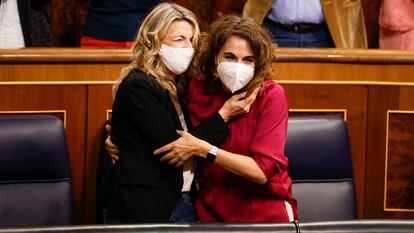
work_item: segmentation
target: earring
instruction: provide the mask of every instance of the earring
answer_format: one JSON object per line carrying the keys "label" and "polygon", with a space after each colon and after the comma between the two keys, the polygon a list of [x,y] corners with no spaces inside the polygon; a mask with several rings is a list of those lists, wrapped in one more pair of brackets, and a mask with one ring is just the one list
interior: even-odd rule
{"label": "earring", "polygon": [[215,79],[219,78],[218,72],[216,70],[213,75],[214,76],[214,80]]}

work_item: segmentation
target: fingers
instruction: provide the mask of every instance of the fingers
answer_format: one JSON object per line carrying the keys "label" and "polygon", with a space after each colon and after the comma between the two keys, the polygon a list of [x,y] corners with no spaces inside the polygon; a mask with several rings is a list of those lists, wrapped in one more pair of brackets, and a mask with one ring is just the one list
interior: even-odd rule
{"label": "fingers", "polygon": [[169,151],[173,148],[173,144],[175,142],[173,142],[171,143],[170,143],[160,148],[156,149],[153,153],[154,155],[158,155],[163,153],[167,151]]}
{"label": "fingers", "polygon": [[243,100],[241,101],[243,101],[242,105],[243,105],[244,112],[247,113],[250,111],[251,106],[254,102],[258,94],[260,89],[258,88],[256,88],[248,97]]}
{"label": "fingers", "polygon": [[233,99],[238,100],[245,98],[246,96],[246,92],[243,92],[232,96],[231,98],[235,98]]}
{"label": "fingers", "polygon": [[185,132],[186,131],[180,130],[176,130],[177,134],[181,136],[183,136]]}
{"label": "fingers", "polygon": [[180,161],[176,164],[175,163],[175,167],[178,168],[183,166],[184,164],[184,162]]}
{"label": "fingers", "polygon": [[160,158],[161,163],[162,162],[167,161],[169,161],[177,157],[177,153],[173,151],[171,151],[169,152]]}
{"label": "fingers", "polygon": [[259,87],[255,88],[255,90],[249,95],[249,99],[250,98],[254,99],[252,100],[256,99],[257,96],[260,90],[260,88]]}
{"label": "fingers", "polygon": [[180,160],[184,158],[182,158],[176,154],[172,153],[169,153],[161,158],[160,161],[163,162],[168,161],[167,163],[170,165],[175,167],[178,168],[183,166],[186,160]]}
{"label": "fingers", "polygon": [[110,151],[108,151],[109,155],[112,160],[117,161],[119,160],[119,156],[117,155],[118,154]]}
{"label": "fingers", "polygon": [[169,162],[168,160],[168,164],[177,168],[178,168],[184,165],[185,162],[178,159],[177,158],[177,157],[173,159],[172,158]]}
{"label": "fingers", "polygon": [[259,88],[255,88],[251,94],[246,98],[245,97],[246,103],[251,104],[256,98],[259,92],[260,88],[258,87]]}
{"label": "fingers", "polygon": [[[105,143],[106,149],[111,159],[113,164],[117,162],[116,161],[120,160],[119,159],[118,154],[119,156],[119,151],[116,145],[112,143],[110,136],[110,135],[106,138]],[[110,133],[111,127],[110,125],[106,125],[105,127],[108,133],[109,131]]]}
{"label": "fingers", "polygon": [[105,127],[106,132],[109,137],[111,134],[111,128],[112,128],[110,124],[106,124]]}
{"label": "fingers", "polygon": [[116,145],[111,141],[111,137],[109,135],[105,140],[105,145],[107,150],[113,149],[117,149]]}

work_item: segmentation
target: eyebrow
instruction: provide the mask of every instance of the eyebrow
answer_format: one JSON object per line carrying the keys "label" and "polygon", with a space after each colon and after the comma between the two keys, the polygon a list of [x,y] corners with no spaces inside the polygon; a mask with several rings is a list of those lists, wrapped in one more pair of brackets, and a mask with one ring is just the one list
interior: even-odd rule
{"label": "eyebrow", "polygon": [[[173,38],[179,37],[183,38],[187,38],[187,36],[183,34],[178,34],[170,36]],[[189,38],[191,38],[189,39],[193,38],[193,36],[192,34]]]}
{"label": "eyebrow", "polygon": [[252,55],[248,55],[250,56],[243,57],[243,59],[251,59],[255,60],[255,57]]}
{"label": "eyebrow", "polygon": [[223,55],[231,55],[235,56],[235,54],[231,52],[224,52]]}
{"label": "eyebrow", "polygon": [[[255,55],[250,55],[243,57],[243,59],[255,59],[254,56]],[[224,52],[223,55],[229,55],[236,56],[234,53],[230,52]]]}
{"label": "eyebrow", "polygon": [[187,38],[183,35],[173,35],[170,37],[175,38]]}

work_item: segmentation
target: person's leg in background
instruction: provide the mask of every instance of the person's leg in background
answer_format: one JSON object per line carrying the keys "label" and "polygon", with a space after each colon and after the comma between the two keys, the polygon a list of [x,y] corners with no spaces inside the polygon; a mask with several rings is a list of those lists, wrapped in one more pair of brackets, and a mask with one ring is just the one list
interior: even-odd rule
{"label": "person's leg in background", "polygon": [[321,29],[313,32],[304,33],[300,34],[301,38],[301,46],[299,47],[316,48],[334,48],[335,46],[327,26],[325,26]]}
{"label": "person's leg in background", "polygon": [[318,30],[311,32],[302,33],[300,32],[296,32],[282,28],[278,27],[277,25],[273,23],[269,20],[265,20],[263,24],[266,29],[270,32],[273,37],[274,41],[278,44],[278,47],[285,48],[299,48],[303,47],[310,48],[331,48],[335,47],[331,36],[327,27],[325,26]]}

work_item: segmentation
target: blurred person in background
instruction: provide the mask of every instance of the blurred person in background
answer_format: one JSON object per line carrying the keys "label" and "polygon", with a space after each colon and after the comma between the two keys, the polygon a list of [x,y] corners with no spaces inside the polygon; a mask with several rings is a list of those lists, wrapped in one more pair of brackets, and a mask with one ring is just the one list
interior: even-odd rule
{"label": "blurred person in background", "polygon": [[160,0],[91,0],[89,1],[83,1],[88,3],[88,7],[87,14],[85,18],[81,34],[81,40],[80,47],[87,48],[130,48],[133,44],[133,42],[137,33],[137,29],[147,14],[157,5],[164,1]]}
{"label": "blurred person in background", "polygon": [[380,32],[379,45],[380,49],[412,50],[414,50],[414,0],[382,0],[381,5],[379,17]]}
{"label": "blurred person in background", "polygon": [[16,48],[33,47],[49,47],[52,43],[52,35],[49,27],[47,11],[45,7],[51,0],[0,0],[0,48],[8,48],[12,49]]}
{"label": "blurred person in background", "polygon": [[337,48],[367,48],[367,39],[362,7],[360,0],[247,0],[243,12],[243,16],[252,18],[257,22],[264,25],[272,34],[279,47],[294,47]]}

